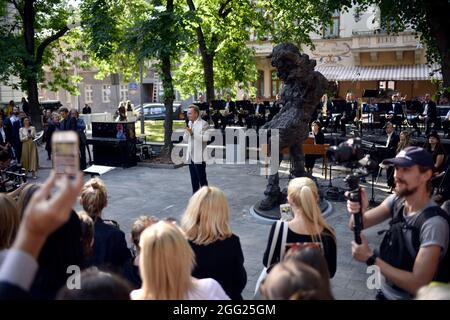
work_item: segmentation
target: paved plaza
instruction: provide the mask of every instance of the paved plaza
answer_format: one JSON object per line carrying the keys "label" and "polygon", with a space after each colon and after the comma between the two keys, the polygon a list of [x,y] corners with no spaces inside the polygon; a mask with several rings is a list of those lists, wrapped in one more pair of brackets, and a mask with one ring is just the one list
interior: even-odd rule
{"label": "paved plaza", "polygon": [[[101,177],[107,185],[109,197],[108,206],[103,213],[105,218],[118,221],[122,230],[127,234],[127,240],[130,244],[130,232],[133,221],[140,215],[153,215],[160,218],[169,217],[180,218],[191,195],[191,188],[188,167],[184,167],[176,169],[157,169],[140,166],[128,168],[117,168]],[[267,241],[270,225],[262,222],[251,215],[249,208],[262,198],[266,182],[265,176],[259,176],[259,168],[255,165],[212,165],[207,167],[208,183],[224,190],[228,198],[230,209],[232,231],[240,237],[245,259],[245,266],[248,276],[248,283],[243,293],[244,299],[252,299],[256,281],[263,266],[262,259]],[[354,235],[347,227],[348,215],[345,209],[345,202],[331,202],[333,206],[333,213],[326,218],[337,233],[338,255],[338,264],[336,274],[332,280],[332,288],[336,299],[374,299],[374,290],[369,290],[366,285],[367,277],[365,265],[354,261],[351,256],[351,241]],[[40,161],[39,182],[44,181],[48,175],[51,167],[51,162],[46,160],[45,150],[39,146]],[[372,249],[378,245],[382,237],[376,232],[384,228],[382,226],[365,231]],[[384,179],[379,179],[379,184],[375,190],[376,200],[381,201],[387,196]],[[333,170],[332,185],[344,187],[342,179],[346,173]],[[320,175],[319,161],[317,161],[314,175],[318,178],[320,184],[329,184]],[[287,182],[287,174],[281,174],[280,184],[284,186]],[[77,203],[76,210],[81,209]],[[90,178],[86,175],[85,180]]]}

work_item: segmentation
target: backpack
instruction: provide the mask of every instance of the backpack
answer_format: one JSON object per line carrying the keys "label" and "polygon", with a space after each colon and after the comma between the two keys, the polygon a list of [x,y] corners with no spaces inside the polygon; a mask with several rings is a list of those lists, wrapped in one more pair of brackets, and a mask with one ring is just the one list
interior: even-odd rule
{"label": "backpack", "polygon": [[[390,226],[385,235],[380,246],[380,258],[396,268],[412,272],[415,260],[420,247],[420,231],[424,223],[429,219],[436,216],[440,216],[446,220],[450,228],[450,218],[448,214],[438,206],[427,207],[417,218],[412,224],[407,223],[403,216],[404,205],[404,201],[397,198],[394,202],[393,206],[391,210],[392,218],[389,224]],[[433,280],[448,283],[450,280],[450,246],[444,257],[440,260],[438,269]],[[412,243],[414,248],[408,248],[403,229],[411,229]],[[411,249],[415,250],[411,253]],[[403,290],[397,287],[397,289]]]}

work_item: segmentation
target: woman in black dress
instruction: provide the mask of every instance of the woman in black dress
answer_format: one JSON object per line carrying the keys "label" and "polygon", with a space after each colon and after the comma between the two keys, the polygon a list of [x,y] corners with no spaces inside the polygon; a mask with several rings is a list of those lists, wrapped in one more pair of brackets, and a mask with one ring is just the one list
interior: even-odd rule
{"label": "woman in black dress", "polygon": [[228,296],[233,300],[242,300],[242,292],[247,282],[247,275],[244,266],[244,258],[239,238],[231,232],[229,221],[229,210],[227,200],[225,194],[219,188],[204,186],[194,194],[191,198],[181,221],[181,225],[196,256],[196,265],[193,271],[192,276],[199,279],[208,278],[215,279],[222,287]]}

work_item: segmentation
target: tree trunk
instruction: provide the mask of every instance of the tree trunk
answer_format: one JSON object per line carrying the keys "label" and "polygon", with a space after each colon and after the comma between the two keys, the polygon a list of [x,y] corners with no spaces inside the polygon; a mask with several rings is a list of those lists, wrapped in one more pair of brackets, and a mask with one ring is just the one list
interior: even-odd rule
{"label": "tree trunk", "polygon": [[[170,156],[173,146],[172,142],[173,122],[173,110],[174,92],[173,81],[171,73],[171,59],[170,55],[166,54],[160,57],[162,79],[162,83],[164,92],[165,118],[164,123],[164,145],[161,151],[161,157],[166,157]],[[168,13],[173,13],[174,7],[173,0],[167,0],[166,9]]]}
{"label": "tree trunk", "polygon": [[204,78],[206,89],[206,98],[207,102],[213,101],[215,97],[214,88],[214,66],[213,68],[214,57],[213,55],[207,54],[205,52],[204,56],[202,53],[203,60],[202,58],[204,73]]}
{"label": "tree trunk", "polygon": [[171,72],[171,60],[169,56],[163,56],[161,60],[162,82],[164,90],[164,103],[166,111],[165,110],[164,131],[164,146],[161,152],[161,155],[170,155],[172,148],[173,117],[173,109],[174,93],[173,82]]}
{"label": "tree trunk", "polygon": [[35,31],[34,27],[35,19],[35,12],[33,4],[34,0],[26,0],[24,6],[23,16],[24,38],[25,46],[28,56],[24,57],[23,60],[26,72],[25,78],[26,88],[29,104],[30,105],[31,119],[33,125],[37,131],[42,130],[42,123],[41,114],[38,97],[37,68],[35,58]]}
{"label": "tree trunk", "polygon": [[426,20],[430,31],[430,35],[434,38],[441,60],[442,67],[441,71],[443,79],[443,87],[450,87],[450,39],[447,33],[450,28],[450,22],[448,18],[448,13],[450,10],[450,3],[446,0],[425,1]]}
{"label": "tree trunk", "polygon": [[[200,25],[196,28],[197,40],[199,45],[199,49],[202,57],[202,61],[204,73],[204,78],[206,90],[206,99],[208,103],[213,100],[214,100],[215,96],[214,89],[214,71],[213,67],[214,57],[214,53],[209,51],[207,47],[202,29]],[[188,5],[191,12],[195,13],[196,9],[194,4],[192,0],[187,0]]]}

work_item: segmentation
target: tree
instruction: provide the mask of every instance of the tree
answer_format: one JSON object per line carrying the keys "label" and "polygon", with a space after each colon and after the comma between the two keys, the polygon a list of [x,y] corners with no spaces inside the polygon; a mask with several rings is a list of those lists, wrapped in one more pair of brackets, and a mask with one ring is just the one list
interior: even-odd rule
{"label": "tree", "polygon": [[[189,10],[196,18],[193,27],[197,40],[198,49],[200,53],[203,72],[204,87],[206,91],[206,101],[214,100],[217,82],[221,89],[233,87],[236,83],[242,83],[245,87],[248,82],[256,79],[255,63],[252,50],[246,46],[251,29],[255,28],[258,21],[256,7],[250,0],[235,1],[231,0],[199,0],[195,2],[191,0],[186,0]],[[200,60],[194,55],[183,59],[181,68],[195,70]]]}
{"label": "tree", "polygon": [[[173,103],[175,96],[172,75],[172,65],[181,51],[186,50],[189,46],[189,32],[186,31],[189,18],[185,13],[180,5],[173,0],[148,2],[143,0],[130,3],[126,1],[100,0],[86,0],[82,7],[82,16],[83,26],[87,35],[88,50],[93,53],[96,59],[104,61],[111,65],[118,66],[132,65],[137,66],[145,60],[156,60],[156,65],[162,80],[164,95],[164,103],[166,111],[164,126],[165,130],[162,156],[169,156],[172,148],[172,125]],[[126,59],[116,59],[121,56]]]}
{"label": "tree", "polygon": [[[0,0],[0,12],[1,16],[0,27],[0,49],[2,56],[0,63],[0,81],[5,84],[20,88],[28,93],[32,121],[38,130],[42,129],[38,96],[38,84],[45,80],[43,66],[50,65],[59,76],[58,81],[49,84],[53,88],[54,84],[63,85],[68,89],[74,90],[74,86],[69,84],[74,79],[69,76],[63,76],[68,64],[59,66],[55,57],[57,53],[66,52],[71,48],[68,44],[64,44],[61,38],[69,32],[70,19],[74,14],[74,8],[70,6],[66,0]],[[19,78],[19,84],[13,82],[14,77]]]}

